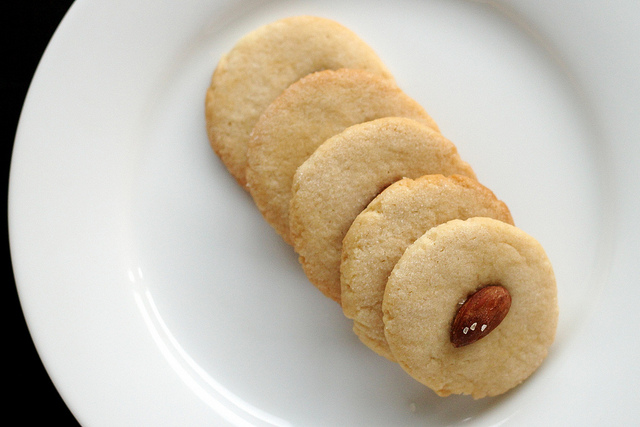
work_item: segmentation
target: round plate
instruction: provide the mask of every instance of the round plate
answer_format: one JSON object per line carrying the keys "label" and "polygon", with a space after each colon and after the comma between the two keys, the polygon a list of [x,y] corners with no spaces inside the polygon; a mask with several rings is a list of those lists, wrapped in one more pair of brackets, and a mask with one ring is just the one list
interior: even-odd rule
{"label": "round plate", "polygon": [[[632,393],[640,371],[635,359],[640,349],[635,327],[640,321],[634,301],[640,300],[637,261],[640,237],[635,215],[640,209],[637,165],[640,161],[640,80],[640,5],[633,1],[500,1],[292,2],[192,0],[163,2],[78,0],[71,8],[45,52],[26,99],[14,147],[9,194],[9,228],[16,281],[25,316],[39,353],[54,383],[81,425],[440,425],[444,424],[493,425],[633,423],[638,412]],[[503,396],[475,401],[467,396],[440,398],[360,343],[337,305],[320,294],[305,278],[294,253],[263,220],[248,194],[238,186],[208,146],[204,122],[204,94],[218,59],[244,34],[275,19],[298,14],[320,15],[339,21],[367,41],[391,69],[402,89],[423,105],[477,173],[479,180],[509,205],[517,225],[541,241],[553,263],[558,282],[561,317],[556,340],[544,365],[526,382]]]}

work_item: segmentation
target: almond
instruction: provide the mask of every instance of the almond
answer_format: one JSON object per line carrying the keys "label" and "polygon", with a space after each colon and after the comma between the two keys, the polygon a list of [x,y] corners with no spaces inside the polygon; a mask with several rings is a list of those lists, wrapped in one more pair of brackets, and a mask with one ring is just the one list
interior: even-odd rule
{"label": "almond", "polygon": [[499,285],[489,285],[479,289],[470,296],[460,307],[453,320],[450,333],[450,340],[454,347],[462,347],[473,343],[486,336],[498,326],[506,316],[511,306],[511,296],[507,289]]}

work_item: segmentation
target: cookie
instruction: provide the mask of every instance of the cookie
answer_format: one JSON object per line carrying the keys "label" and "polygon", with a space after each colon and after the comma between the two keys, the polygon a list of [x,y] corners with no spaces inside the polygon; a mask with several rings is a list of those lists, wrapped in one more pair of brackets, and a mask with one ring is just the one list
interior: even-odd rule
{"label": "cookie", "polygon": [[247,153],[248,158],[247,181],[249,190],[258,208],[266,220],[287,243],[292,243],[289,233],[289,208],[293,177],[298,167],[326,140],[352,125],[387,116],[400,116],[412,118],[437,129],[436,124],[421,106],[397,87],[393,82],[362,70],[341,69],[336,71],[328,70],[311,74],[290,86],[270,105],[261,117],[253,130]]}
{"label": "cookie", "polygon": [[[504,222],[488,218],[473,218],[466,220],[453,220],[432,228],[408,247],[390,274],[382,304],[386,339],[395,358],[407,373],[442,396],[453,394],[469,394],[476,398],[499,395],[516,386],[530,376],[542,363],[555,336],[558,317],[557,292],[554,274],[548,258],[540,244],[525,232]],[[458,317],[461,304],[466,298],[470,303],[476,290],[496,284],[511,295],[511,306],[501,323],[484,337],[468,345],[454,348],[451,337],[453,320]],[[452,331],[458,334],[474,334],[486,328],[485,324],[474,323],[460,331]]]}
{"label": "cookie", "polygon": [[340,302],[340,269],[342,241],[354,219],[384,188],[404,177],[416,178],[426,174],[461,175],[475,178],[475,174],[469,165],[461,159],[455,146],[438,132],[411,119],[388,117],[352,126],[324,142],[298,169],[294,177],[289,215],[293,246],[310,281],[331,299]]}
{"label": "cookie", "polygon": [[341,301],[344,314],[354,321],[353,329],[363,343],[380,355],[394,361],[385,338],[382,316],[382,301],[389,274],[408,246],[431,228],[454,219],[466,219],[474,217],[489,217],[513,224],[513,219],[507,206],[495,196],[493,192],[473,179],[463,176],[426,175],[414,180],[409,178],[403,179],[393,184],[380,193],[355,219],[343,240],[341,268]]}
{"label": "cookie", "polygon": [[310,16],[298,16],[287,18],[262,26],[240,39],[232,49],[221,58],[214,72],[206,95],[205,106],[206,125],[210,144],[231,173],[241,185],[245,186],[246,146],[252,129],[260,116],[271,102],[287,87],[307,74],[326,69],[352,68],[367,70],[388,79],[393,79],[391,73],[372,49],[353,32],[338,23],[328,19]]}

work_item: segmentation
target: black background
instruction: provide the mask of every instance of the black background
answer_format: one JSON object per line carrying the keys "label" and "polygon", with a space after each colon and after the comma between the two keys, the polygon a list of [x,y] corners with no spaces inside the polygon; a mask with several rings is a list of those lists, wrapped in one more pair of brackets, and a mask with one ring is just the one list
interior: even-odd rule
{"label": "black background", "polygon": [[5,276],[9,278],[9,284],[5,279],[5,299],[8,303],[9,321],[5,326],[10,343],[3,345],[3,352],[10,358],[4,364],[4,377],[9,381],[6,389],[9,399],[4,418],[11,425],[50,425],[73,426],[78,424],[50,380],[33,345],[21,309],[10,264],[8,230],[6,218],[10,159],[15,133],[24,99],[38,63],[50,39],[72,2],[68,0],[25,0],[5,3],[2,19],[3,69],[1,82],[5,114],[9,112],[9,118],[3,119],[3,160],[2,169],[5,181],[5,192],[2,211],[5,216]]}

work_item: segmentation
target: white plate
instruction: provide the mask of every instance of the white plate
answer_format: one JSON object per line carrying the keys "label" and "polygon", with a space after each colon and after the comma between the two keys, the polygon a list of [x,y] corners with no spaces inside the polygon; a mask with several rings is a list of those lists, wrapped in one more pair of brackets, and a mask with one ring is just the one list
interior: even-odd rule
{"label": "white plate", "polygon": [[[640,152],[640,4],[636,1],[466,1],[438,0],[379,2],[353,1],[286,2],[189,0],[183,1],[79,0],[73,5],[49,45],[30,88],[17,135],[10,181],[10,236],[16,278],[24,312],[41,357],[59,391],[80,422],[87,425],[409,425],[467,424],[472,425],[627,425],[637,421],[637,401],[632,398],[639,375],[636,301],[640,301],[637,260],[640,238],[637,224]],[[439,398],[408,377],[399,367],[367,350],[356,338],[338,307],[309,285],[293,253],[264,222],[247,194],[237,186],[207,145],[203,115],[203,96],[218,58],[246,32],[278,18],[301,13],[332,17],[355,31],[374,48],[393,71],[401,87],[427,109],[488,187],[509,204],[517,224],[538,239],[547,250],[557,273],[561,313],[557,339],[542,367],[523,385],[501,397],[476,401],[466,397]]]}

